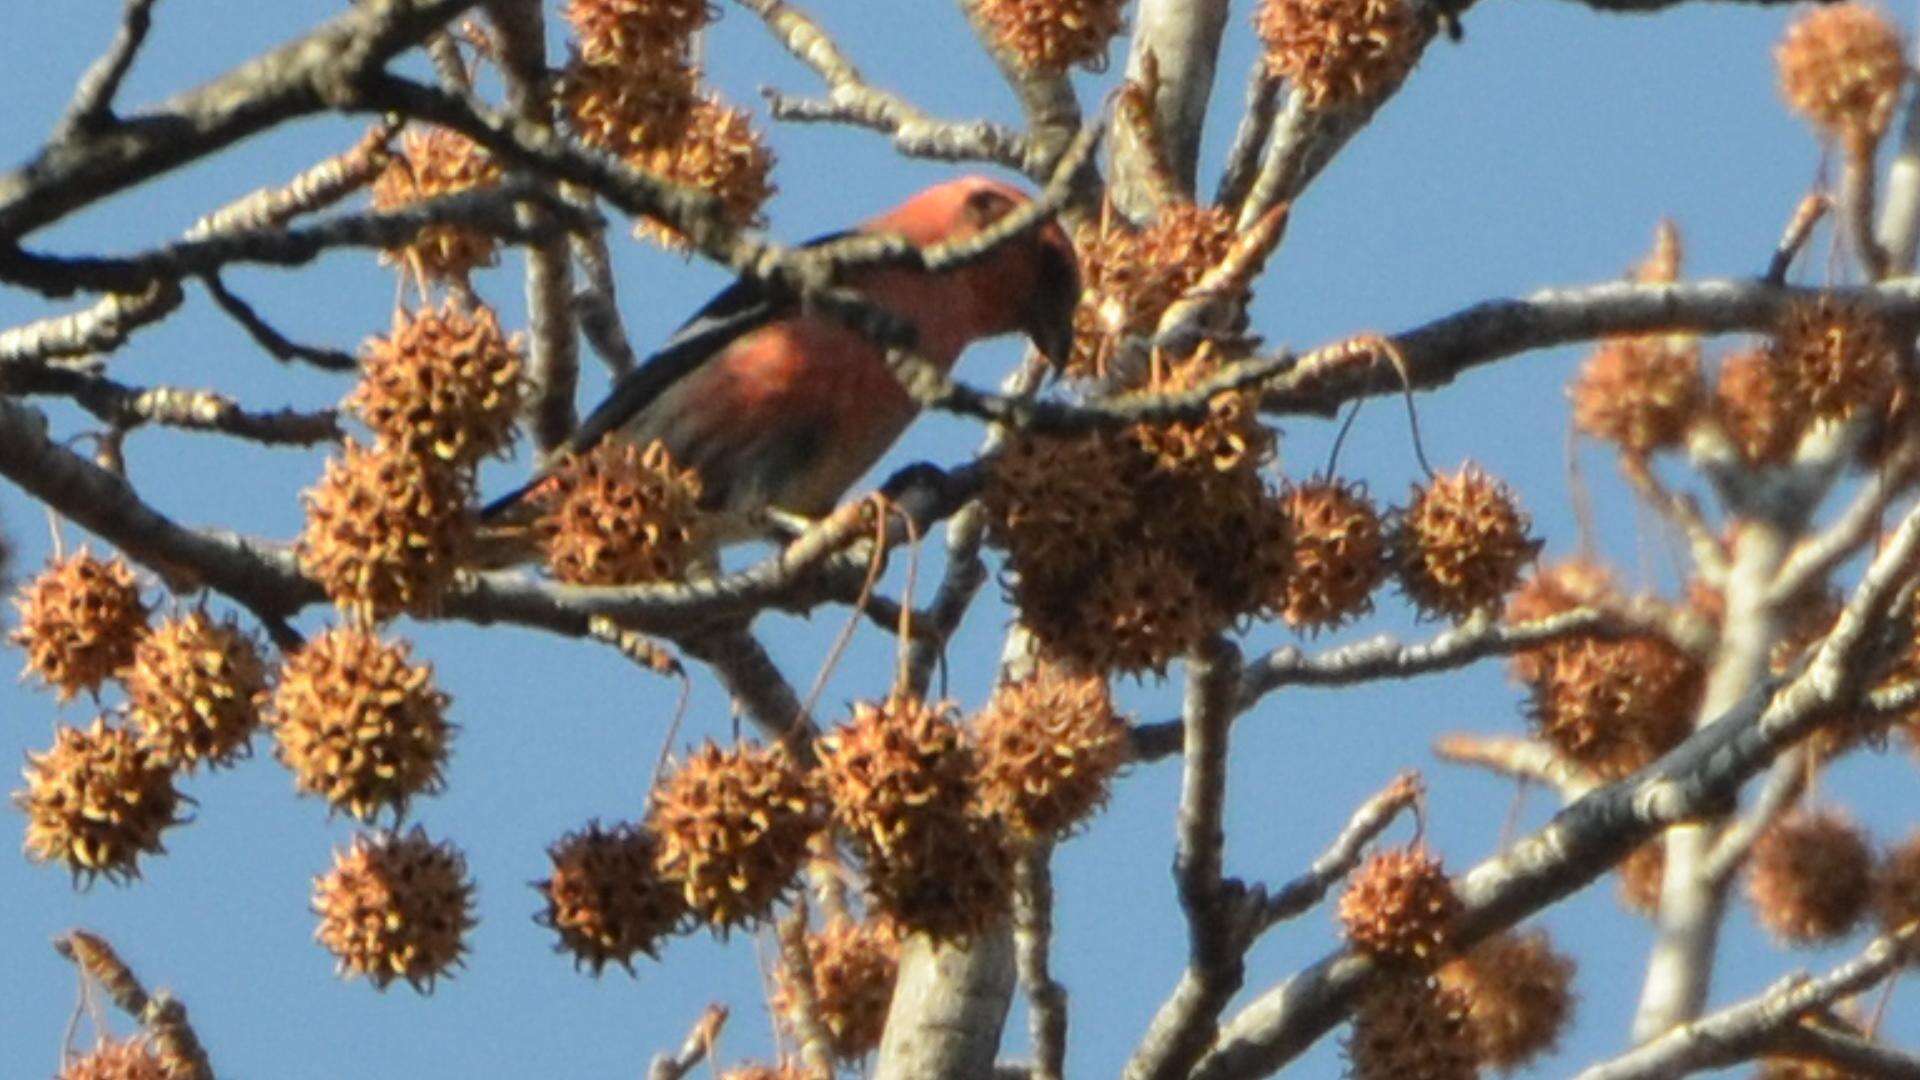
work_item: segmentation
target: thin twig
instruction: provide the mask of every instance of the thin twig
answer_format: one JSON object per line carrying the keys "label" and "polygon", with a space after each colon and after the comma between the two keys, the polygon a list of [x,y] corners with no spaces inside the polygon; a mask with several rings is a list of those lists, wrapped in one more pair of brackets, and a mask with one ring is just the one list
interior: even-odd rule
{"label": "thin twig", "polygon": [[1532,739],[1458,733],[1439,737],[1433,751],[1441,760],[1484,768],[1519,780],[1544,783],[1559,792],[1565,801],[1577,800],[1601,785],[1599,779],[1587,770],[1563,757],[1551,745]]}
{"label": "thin twig", "polygon": [[182,1080],[213,1080],[213,1071],[204,1048],[189,1019],[184,1004],[164,990],[151,994],[105,939],[87,931],[75,929],[55,939],[53,948],[87,975],[97,981],[113,1003],[148,1031],[163,1057]]}
{"label": "thin twig", "polygon": [[1796,802],[1804,790],[1807,776],[1806,748],[1802,746],[1789,750],[1776,759],[1759,794],[1745,815],[1722,830],[1701,863],[1698,872],[1708,882],[1726,883],[1742,867],[1758,838]]}
{"label": "thin twig", "polygon": [[1652,1080],[1737,1064],[1765,1054],[1777,1039],[1809,1013],[1866,990],[1897,972],[1910,950],[1916,933],[1911,928],[1902,934],[1876,938],[1858,956],[1815,979],[1801,973],[1783,978],[1758,996],[1671,1030],[1640,1045],[1625,1054],[1582,1071],[1576,1080]]}
{"label": "thin twig", "polygon": [[151,27],[151,11],[155,0],[125,0],[120,26],[109,48],[78,80],[74,94],[65,114],[56,128],[55,138],[62,141],[84,137],[111,125],[113,101],[123,80]]}
{"label": "thin twig", "polygon": [[289,339],[267,321],[247,302],[229,290],[218,273],[207,273],[200,278],[209,295],[220,309],[230,317],[267,353],[281,362],[303,362],[325,370],[342,372],[357,370],[358,362],[352,355],[335,349],[302,345]]}
{"label": "thin twig", "polygon": [[1314,908],[1330,889],[1357,866],[1366,849],[1405,809],[1415,806],[1424,795],[1424,786],[1417,772],[1406,771],[1360,806],[1333,842],[1302,874],[1267,894],[1253,894],[1254,926],[1261,931]]}
{"label": "thin twig", "polygon": [[691,1029],[677,1052],[671,1055],[662,1053],[655,1057],[649,1068],[648,1080],[682,1080],[710,1055],[729,1014],[725,1005],[716,1003],[708,1005]]}

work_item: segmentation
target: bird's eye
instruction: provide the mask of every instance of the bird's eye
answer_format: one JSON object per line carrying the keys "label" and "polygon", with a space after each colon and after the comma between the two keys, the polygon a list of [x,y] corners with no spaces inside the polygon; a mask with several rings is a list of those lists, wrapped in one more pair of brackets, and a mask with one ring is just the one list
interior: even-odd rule
{"label": "bird's eye", "polygon": [[968,218],[976,227],[985,228],[1002,218],[1014,208],[1016,202],[1004,193],[989,189],[981,189],[968,194],[965,204],[965,211]]}

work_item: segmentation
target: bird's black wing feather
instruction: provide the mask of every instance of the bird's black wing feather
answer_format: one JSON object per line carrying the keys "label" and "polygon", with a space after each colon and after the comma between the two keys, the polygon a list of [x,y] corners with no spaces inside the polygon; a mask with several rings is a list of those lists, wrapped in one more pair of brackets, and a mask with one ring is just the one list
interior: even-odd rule
{"label": "bird's black wing feather", "polygon": [[[683,323],[660,349],[616,382],[608,396],[584,419],[567,441],[567,450],[578,453],[586,451],[652,404],[665,390],[737,338],[778,318],[791,304],[792,300],[774,295],[760,280],[741,277],[728,285]],[[545,477],[545,470],[540,470],[526,483],[482,508],[481,520],[492,520],[515,504]],[[850,236],[850,231],[840,231],[813,238],[801,246],[812,247]]]}

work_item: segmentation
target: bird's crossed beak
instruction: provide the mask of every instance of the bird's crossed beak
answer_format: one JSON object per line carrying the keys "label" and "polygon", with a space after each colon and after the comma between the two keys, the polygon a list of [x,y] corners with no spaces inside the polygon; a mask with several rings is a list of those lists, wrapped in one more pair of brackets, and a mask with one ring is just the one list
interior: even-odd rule
{"label": "bird's crossed beak", "polygon": [[1074,343],[1074,315],[1079,302],[1080,284],[1074,252],[1062,229],[1050,223],[1041,233],[1041,272],[1028,308],[1026,331],[1033,344],[1051,363],[1056,370],[1063,368],[1071,357]]}

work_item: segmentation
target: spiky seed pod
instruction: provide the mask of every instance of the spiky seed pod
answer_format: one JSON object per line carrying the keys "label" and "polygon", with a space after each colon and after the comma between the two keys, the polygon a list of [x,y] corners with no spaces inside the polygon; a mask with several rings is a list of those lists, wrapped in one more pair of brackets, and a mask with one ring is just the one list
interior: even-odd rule
{"label": "spiky seed pod", "polygon": [[1671,339],[1652,337],[1608,338],[1585,363],[1569,391],[1575,425],[1581,432],[1616,445],[1626,454],[1639,457],[1681,445],[1705,398],[1697,344],[1676,345]]}
{"label": "spiky seed pod", "polygon": [[211,768],[228,765],[247,752],[267,694],[267,671],[256,644],[230,618],[217,622],[202,608],[165,621],[140,643],[125,677],[130,722],[139,730],[142,743],[161,765],[190,771],[203,763]]}
{"label": "spiky seed pod", "polygon": [[1351,1080],[1474,1080],[1479,1076],[1466,1002],[1458,992],[1425,975],[1397,974],[1376,981],[1360,998],[1344,1048]]}
{"label": "spiky seed pod", "polygon": [[1754,844],[1749,862],[1747,892],[1759,923],[1778,940],[1789,945],[1817,944],[1842,937],[1854,927],[1868,908],[1872,893],[1872,856],[1865,832],[1838,810],[1795,810],[1766,829]]}
{"label": "spiky seed pod", "polygon": [[473,891],[463,855],[448,842],[432,842],[419,826],[404,834],[385,832],[357,835],[347,850],[335,852],[331,871],[315,879],[311,905],[319,920],[315,939],[337,958],[337,973],[346,978],[365,977],[383,991],[394,979],[404,979],[417,991],[426,993],[463,958],[465,934],[474,926]]}
{"label": "spiky seed pod", "polygon": [[895,694],[882,701],[855,703],[851,720],[819,738],[815,744],[818,761],[817,779],[828,800],[833,820],[854,837],[864,853],[883,858],[891,857],[913,842],[912,834],[929,816],[965,814],[973,797],[974,756],[948,703],[929,703],[907,694]]}
{"label": "spiky seed pod", "polygon": [[1907,73],[1900,34],[1881,14],[1861,3],[1843,3],[1810,11],[1791,26],[1775,53],[1782,92],[1790,107],[1825,135],[1840,139],[1851,153],[1869,152],[1888,127]]}
{"label": "spiky seed pod", "polygon": [[1033,623],[1032,629],[1050,654],[1093,671],[1115,671],[1125,674],[1164,673],[1167,665],[1224,627],[1230,619],[1200,585],[1195,567],[1163,548],[1150,547],[1120,552],[1076,599],[1075,618],[1063,625],[1043,615]]}
{"label": "spiky seed pod", "polygon": [[[1172,476],[1215,473],[1254,472],[1272,461],[1275,443],[1273,432],[1259,421],[1257,396],[1249,391],[1215,395],[1209,403],[1209,415],[1202,421],[1135,425],[1125,430],[1125,439],[1148,461],[1155,472]],[[1171,362],[1164,375],[1153,382],[1146,392],[1153,394],[1179,393],[1197,388],[1225,368],[1225,357],[1212,343],[1204,343],[1191,356]]]}
{"label": "spiky seed pod", "polygon": [[1573,1016],[1574,998],[1571,986],[1576,967],[1572,959],[1556,951],[1544,930],[1507,932],[1485,940],[1439,969],[1438,983],[1457,992],[1468,1006],[1467,1026],[1479,1065],[1514,1070],[1551,1051]]}
{"label": "spiky seed pod", "polygon": [[435,687],[431,665],[412,663],[407,643],[383,641],[371,632],[345,626],[330,628],[287,657],[270,702],[267,720],[275,735],[277,756],[294,774],[297,790],[324,797],[332,808],[369,822],[385,808],[402,818],[412,797],[439,790],[454,726],[444,718],[450,698]]}
{"label": "spiky seed pod", "polygon": [[1330,629],[1372,610],[1371,595],[1390,571],[1386,531],[1381,516],[1361,484],[1316,479],[1286,486],[1280,496],[1292,549],[1290,568],[1279,594],[1270,599],[1270,608],[1296,630]]}
{"label": "spiky seed pod", "polygon": [[1780,362],[1766,350],[1751,349],[1728,356],[1720,363],[1715,392],[1715,412],[1721,425],[1750,464],[1775,465],[1787,461],[1812,418],[1795,404],[1791,387]]}
{"label": "spiky seed pod", "polygon": [[979,761],[978,796],[982,807],[1002,820],[1015,837],[1027,840],[1060,837],[1104,806],[1111,778],[1130,757],[1127,723],[1115,713],[1106,679],[1097,675],[1074,675],[1043,664],[1032,677],[1002,686],[972,727]]}
{"label": "spiky seed pod", "polygon": [[657,147],[668,146],[680,139],[687,130],[698,95],[698,73],[675,50],[628,64],[598,64],[576,57],[564,71],[558,83],[557,98],[566,123],[583,142],[619,157],[633,161]]}
{"label": "spiky seed pod", "polygon": [[386,445],[465,468],[509,447],[526,385],[520,348],[503,333],[494,310],[483,304],[471,306],[449,300],[438,310],[396,314],[390,336],[371,338],[363,347],[363,379],[344,402]]}
{"label": "spiky seed pod", "polygon": [[452,581],[473,532],[469,485],[460,472],[448,463],[382,444],[368,449],[349,440],[338,457],[329,460],[322,479],[302,496],[307,519],[295,552],[302,573],[315,580],[344,613],[362,623],[381,623],[402,612],[429,614]]}
{"label": "spiky seed pod", "polygon": [[806,778],[783,744],[765,748],[744,744],[725,751],[709,741],[658,783],[652,795],[649,827],[655,838],[655,870],[668,884],[679,888],[690,912],[723,935],[732,928],[757,925],[767,919],[775,902],[789,891],[807,856],[808,840],[823,822],[818,802]]}
{"label": "spiky seed pod", "polygon": [[[718,198],[721,220],[736,228],[764,225],[762,209],[777,189],[771,178],[776,155],[753,126],[750,114],[707,94],[692,105],[682,135],[672,143],[654,146],[635,164],[668,179],[706,192]],[[687,239],[669,225],[652,218],[641,218],[635,225],[636,235],[652,239],[671,250],[684,250],[690,245]]]}
{"label": "spiky seed pod", "polygon": [[24,788],[13,794],[15,805],[28,817],[24,849],[33,862],[63,862],[78,881],[89,883],[99,875],[119,884],[138,876],[139,855],[165,853],[160,838],[164,829],[179,823],[176,813],[181,797],[174,786],[172,772],[141,747],[132,733],[97,719],[88,728],[56,727],[54,745],[44,753],[28,753]]}
{"label": "spiky seed pod", "polygon": [[1370,857],[1353,875],[1338,907],[1346,938],[1358,949],[1389,965],[1428,971],[1445,959],[1452,944],[1452,924],[1461,906],[1439,859],[1419,845],[1379,852]]}
{"label": "spiky seed pod", "polygon": [[132,660],[138,642],[147,633],[149,612],[130,566],[119,557],[101,561],[82,548],[66,559],[55,559],[14,598],[21,622],[8,638],[27,652],[26,672],[54,691],[63,704],[81,691],[92,691]]}
{"label": "spiky seed pod", "polygon": [[1063,577],[1086,560],[1089,549],[1107,547],[1136,510],[1126,474],[1125,448],[1111,435],[1098,432],[1064,438],[1032,433],[1013,433],[990,462],[982,497],[987,515],[988,541],[1009,551],[1016,573],[1035,572],[1044,577]]}
{"label": "spiky seed pod", "polygon": [[1565,642],[1551,652],[1551,662],[1533,686],[1528,715],[1540,734],[1562,754],[1607,779],[1622,777],[1676,746],[1689,731],[1704,677],[1698,662],[1664,641],[1647,638],[1611,640],[1585,639]]}
{"label": "spiky seed pod", "polygon": [[689,915],[681,890],[659,877],[655,869],[656,843],[646,830],[625,823],[608,829],[593,821],[582,831],[570,833],[547,850],[553,867],[550,877],[536,884],[547,904],[536,920],[559,934],[558,950],[569,953],[598,976],[609,961],[632,970],[632,960],[639,952],[654,958],[660,940],[674,931]]}
{"label": "spiky seed pod", "polygon": [[[854,1061],[877,1049],[884,1031],[898,970],[900,943],[895,928],[872,921],[857,923],[838,917],[822,930],[805,936],[815,1015],[827,1033],[833,1055],[845,1061]],[[787,1017],[793,1012],[799,974],[783,964],[776,969],[772,1005],[776,1016]]]}
{"label": "spiky seed pod", "polygon": [[166,1058],[148,1037],[137,1037],[125,1040],[101,1038],[91,1051],[67,1060],[55,1080],[184,1080],[189,1073]]}
{"label": "spiky seed pod", "polygon": [[981,814],[975,795],[975,757],[946,703],[929,704],[907,695],[894,695],[881,702],[856,704],[852,720],[816,741],[819,783],[829,801],[834,822],[851,834],[866,865],[869,895],[875,907],[906,928],[941,940],[965,938],[988,927],[1006,911],[1011,889],[1011,856],[1002,824]]}
{"label": "spiky seed pod", "polygon": [[966,941],[998,924],[1010,910],[1014,856],[1005,830],[1000,820],[975,813],[923,813],[902,843],[896,844],[892,852],[876,858],[870,853],[866,862],[868,899],[872,910],[897,923],[905,932],[922,933],[935,942]]}
{"label": "spiky seed pod", "polygon": [[1857,413],[1885,409],[1902,367],[1898,345],[1886,321],[1863,307],[1823,294],[1814,300],[1790,303],[1774,330],[1774,350],[1791,404],[1816,417],[1841,421]]}
{"label": "spiky seed pod", "polygon": [[[1509,625],[1533,622],[1612,598],[1617,590],[1609,570],[1597,563],[1582,558],[1539,568],[1508,598],[1504,618]],[[1562,646],[1556,643],[1515,652],[1510,663],[1514,677],[1524,683],[1534,683],[1545,677]]]}
{"label": "spiky seed pod", "polygon": [[1645,842],[1637,847],[1616,866],[1618,877],[1618,896],[1622,904],[1630,910],[1643,915],[1651,915],[1658,911],[1664,873],[1665,858],[1663,842],[1656,838]]}
{"label": "spiky seed pod", "polygon": [[1076,239],[1083,289],[1074,317],[1075,346],[1066,368],[1070,377],[1104,377],[1123,339],[1152,335],[1165,312],[1231,251],[1238,235],[1232,213],[1220,208],[1175,204],[1164,208],[1152,224],[1139,231],[1120,223],[1083,231]]}
{"label": "spiky seed pod", "polygon": [[[400,211],[422,201],[496,185],[503,171],[489,153],[463,135],[441,127],[411,128],[401,135],[401,151],[393,156],[370,190],[373,208],[382,212]],[[408,245],[388,254],[416,266],[429,278],[462,281],[476,268],[494,264],[497,244],[489,234],[455,225],[435,225],[419,231]]]}
{"label": "spiky seed pod", "polygon": [[1263,0],[1255,14],[1255,29],[1265,49],[1265,64],[1273,76],[1286,79],[1316,109],[1371,104],[1390,94],[1410,72],[1432,32],[1432,26],[1413,5],[1400,0]]}
{"label": "spiky seed pod", "polygon": [[1436,476],[1424,487],[1416,485],[1408,508],[1397,514],[1392,539],[1392,558],[1402,590],[1423,613],[1460,620],[1476,612],[1497,607],[1519,581],[1523,569],[1538,551],[1539,542],[1529,536],[1530,520],[1505,484],[1470,463],[1454,474]]}
{"label": "spiky seed pod", "polygon": [[1887,852],[1879,869],[1875,886],[1877,914],[1884,929],[1890,933],[1920,922],[1920,832],[1914,832],[1901,844]]}
{"label": "spiky seed pod", "polygon": [[657,441],[642,450],[625,441],[607,440],[586,453],[562,460],[539,493],[542,513],[536,524],[551,573],[568,584],[615,585],[678,579],[705,552],[697,508],[703,490],[695,472],[677,466],[665,446]]}
{"label": "spiky seed pod", "polygon": [[974,12],[989,28],[997,45],[1027,70],[1056,76],[1076,64],[1103,66],[1109,42],[1125,27],[1122,12],[1126,0],[981,0]]}
{"label": "spiky seed pod", "polygon": [[1671,218],[1663,218],[1656,224],[1653,247],[1646,259],[1634,268],[1631,277],[1635,282],[1647,284],[1670,284],[1679,280],[1684,260],[1684,247],[1679,229]]}
{"label": "spiky seed pod", "polygon": [[638,67],[660,55],[682,53],[692,36],[713,21],[716,12],[707,0],[568,0],[563,13],[572,26],[581,56],[594,65]]}

